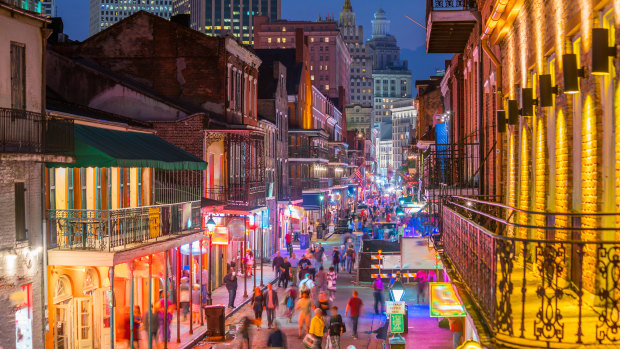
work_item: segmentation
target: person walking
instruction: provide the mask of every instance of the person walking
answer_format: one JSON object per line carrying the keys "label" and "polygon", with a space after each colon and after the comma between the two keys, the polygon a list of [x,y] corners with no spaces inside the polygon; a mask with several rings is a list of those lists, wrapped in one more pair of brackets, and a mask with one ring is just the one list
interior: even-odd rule
{"label": "person walking", "polygon": [[155,348],[159,348],[160,343],[158,334],[159,326],[159,314],[160,310],[158,301],[152,304],[152,310],[150,316],[145,317],[145,329],[147,338],[151,337]]}
{"label": "person walking", "polygon": [[278,295],[276,291],[272,289],[272,283],[268,283],[268,288],[264,295],[266,312],[267,312],[268,328],[272,327],[275,318],[275,314],[278,304]]}
{"label": "person walking", "polygon": [[373,281],[372,285],[374,300],[374,306],[375,314],[379,315],[379,305],[382,313],[384,311],[383,296],[383,292],[385,287],[380,275],[377,275],[376,279]]}
{"label": "person walking", "polygon": [[285,239],[287,250],[289,254],[289,257],[292,257],[293,253],[292,238],[290,231],[287,231],[286,235],[285,233]]}
{"label": "person walking", "polygon": [[[417,300],[418,304],[426,303],[425,302],[425,301],[426,281],[424,276],[420,276],[417,281],[418,281],[417,288]],[[422,302],[420,302],[420,297],[422,300]]]}
{"label": "person walking", "polygon": [[253,272],[254,258],[255,260],[253,252],[249,249],[247,249],[246,256],[245,255],[246,261],[246,266],[245,275],[248,276],[253,276]]}
{"label": "person walking", "polygon": [[226,275],[223,280],[223,282],[228,292],[229,297],[228,308],[235,308],[234,301],[235,303],[236,294],[238,286],[237,277],[233,267],[231,267]]}
{"label": "person walking", "polygon": [[278,287],[280,287],[282,283],[284,285],[282,286],[286,289],[291,278],[291,263],[289,262],[287,257],[283,257],[283,263],[280,268],[281,274],[280,272],[280,277],[278,280]]}
{"label": "person walking", "polygon": [[340,349],[340,339],[345,330],[345,326],[342,318],[340,314],[338,314],[338,306],[332,306],[331,311],[331,316],[329,322],[328,337],[329,335],[329,344],[331,347],[331,349]]}
{"label": "person walking", "polygon": [[315,348],[322,348],[322,341],[324,333],[325,328],[325,324],[322,315],[322,310],[317,308],[314,312],[314,316],[311,321],[310,325],[309,334],[313,335],[316,340],[315,344]]}
{"label": "person walking", "polygon": [[335,247],[333,248],[332,257],[332,265],[335,269],[335,272],[338,273],[339,271],[340,257],[340,253],[337,247]]}
{"label": "person walking", "polygon": [[296,286],[298,278],[298,273],[300,260],[296,257],[295,253],[292,253],[290,258],[289,261],[291,265],[291,272],[292,284]]}
{"label": "person walking", "polygon": [[265,302],[265,298],[261,292],[258,286],[254,288],[254,293],[251,300],[251,305],[254,312],[255,318],[255,324],[258,330],[260,329],[262,322],[262,313],[266,306]]}
{"label": "person walking", "polygon": [[295,307],[296,310],[300,310],[298,321],[298,330],[299,338],[302,339],[302,331],[305,325],[305,329],[304,333],[308,332],[310,327],[310,323],[312,307],[312,303],[309,297],[308,293],[302,292],[300,298],[299,298]]}
{"label": "person walking", "polygon": [[327,275],[327,290],[329,294],[329,300],[333,303],[335,299],[336,287],[336,280],[338,275],[335,271],[334,267],[330,267],[328,272]]}
{"label": "person walking", "polygon": [[299,287],[298,287],[300,292],[308,294],[309,297],[313,291],[315,284],[311,278],[310,273],[306,273],[305,278],[299,283]]}
{"label": "person walking", "polygon": [[133,344],[134,348],[139,348],[140,346],[140,326],[141,328],[143,322],[142,318],[141,309],[139,306],[134,306],[134,311],[132,328],[133,336]]}
{"label": "person walking", "polygon": [[311,272],[310,268],[311,264],[309,260],[310,259],[307,259],[305,255],[299,260],[298,265],[298,270],[299,270],[298,274],[299,280],[301,280],[305,278],[306,274],[308,274]]}
{"label": "person walking", "polygon": [[276,320],[274,323],[274,329],[270,334],[267,341],[267,347],[269,348],[284,349],[287,347],[286,342],[286,335],[280,330],[280,326],[278,321]]}
{"label": "person walking", "polygon": [[279,279],[281,271],[280,268],[284,261],[283,257],[280,256],[280,251],[277,251],[275,256],[272,262],[272,269],[275,273],[276,280],[277,279]]}
{"label": "person walking", "polygon": [[[239,330],[239,334],[241,339],[241,343],[239,344],[246,344],[247,349],[251,348],[250,344],[251,342],[249,330],[252,322],[249,318],[250,317],[245,316],[241,321],[241,327]],[[242,345],[238,348],[243,348],[244,346]]]}
{"label": "person walking", "polygon": [[327,275],[325,271],[324,270],[323,266],[321,266],[315,277],[317,291],[321,292],[326,290],[326,279]]}
{"label": "person walking", "polygon": [[179,297],[182,314],[183,318],[182,319],[183,322],[187,321],[187,318],[190,310],[189,305],[191,295],[190,278],[187,276],[185,276],[180,279]]}
{"label": "person walking", "polygon": [[357,328],[358,330],[358,323],[360,315],[363,314],[363,301],[358,297],[358,293],[355,289],[352,293],[352,297],[348,301],[345,311],[345,315],[350,314],[351,321],[353,326],[353,338],[356,339],[358,338]]}
{"label": "person walking", "polygon": [[289,323],[292,322],[292,316],[294,312],[296,297],[297,299],[297,291],[294,285],[292,285],[292,286],[287,292],[287,294],[285,300],[285,304],[287,308],[287,312],[286,314],[289,320]]}
{"label": "person walking", "polygon": [[347,249],[346,245],[341,245],[340,250],[340,267],[344,272],[346,269],[346,253]]}
{"label": "person walking", "polygon": [[320,292],[318,296],[318,300],[316,308],[321,309],[322,313],[322,315],[325,319],[323,320],[327,320],[327,317],[329,313],[330,305],[329,301],[325,292]]}
{"label": "person walking", "polygon": [[351,275],[354,266],[355,258],[355,252],[353,248],[353,245],[349,245],[349,246],[346,252],[346,266],[347,270]]}
{"label": "person walking", "polygon": [[195,284],[191,295],[192,299],[191,309],[192,313],[192,319],[193,323],[199,323],[200,321],[200,314],[201,310],[200,306],[201,294],[201,288],[199,284]]}

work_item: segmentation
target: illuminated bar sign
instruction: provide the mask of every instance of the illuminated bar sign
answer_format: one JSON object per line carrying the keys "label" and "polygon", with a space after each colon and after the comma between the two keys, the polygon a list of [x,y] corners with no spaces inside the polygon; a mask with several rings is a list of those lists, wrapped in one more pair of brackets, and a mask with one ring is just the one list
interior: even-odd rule
{"label": "illuminated bar sign", "polygon": [[214,233],[213,231],[212,240],[212,244],[215,245],[228,245],[229,235],[228,228],[226,227],[216,226]]}
{"label": "illuminated bar sign", "polygon": [[456,291],[451,283],[435,282],[430,282],[430,317],[464,317],[466,314],[464,307],[456,295]]}

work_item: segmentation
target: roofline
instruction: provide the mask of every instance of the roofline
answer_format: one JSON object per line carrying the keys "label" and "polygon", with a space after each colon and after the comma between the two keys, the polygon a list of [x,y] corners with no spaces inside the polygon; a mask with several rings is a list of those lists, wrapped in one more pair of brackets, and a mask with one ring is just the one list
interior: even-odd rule
{"label": "roofline", "polygon": [[43,22],[43,23],[50,24],[51,20],[48,19],[31,11],[24,10],[22,9],[9,4],[2,1],[0,1],[0,8],[3,8],[11,12],[18,13],[26,17]]}

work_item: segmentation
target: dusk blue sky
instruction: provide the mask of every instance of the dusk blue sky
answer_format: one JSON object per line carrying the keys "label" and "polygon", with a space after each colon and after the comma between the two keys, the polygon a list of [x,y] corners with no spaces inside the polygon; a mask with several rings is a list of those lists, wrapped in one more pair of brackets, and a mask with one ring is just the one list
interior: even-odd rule
{"label": "dusk blue sky", "polygon": [[[391,32],[396,38],[401,49],[401,59],[408,59],[414,80],[427,79],[429,75],[435,75],[437,69],[444,69],[444,60],[451,57],[447,55],[425,54],[425,30],[404,16],[408,15],[420,23],[424,24],[426,0],[351,0],[358,24],[364,26],[365,38],[369,38],[371,33],[371,20],[375,11],[380,7],[385,10],[391,22]],[[320,16],[333,15],[337,20],[345,0],[282,0],[282,18],[293,20],[315,20]],[[63,18],[65,32],[74,40],[83,40],[88,37],[89,21],[89,0],[56,0],[57,15]]]}

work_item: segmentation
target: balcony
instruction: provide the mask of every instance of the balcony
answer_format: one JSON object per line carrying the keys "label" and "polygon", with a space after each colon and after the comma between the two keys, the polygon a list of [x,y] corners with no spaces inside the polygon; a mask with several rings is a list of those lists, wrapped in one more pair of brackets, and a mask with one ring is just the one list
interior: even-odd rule
{"label": "balcony", "polygon": [[71,155],[74,151],[74,129],[72,120],[56,119],[49,119],[39,113],[32,112],[21,110],[4,108],[0,108],[0,153],[27,154],[58,154]]}
{"label": "balcony", "polygon": [[620,242],[616,239],[620,230],[616,228],[600,228],[602,222],[612,222],[609,226],[613,227],[619,214],[605,214],[530,212],[491,202],[482,201],[469,197],[450,197],[444,201],[441,218],[441,238],[444,260],[454,282],[476,310],[475,314],[488,330],[488,336],[481,336],[483,346],[488,346],[483,337],[493,337],[493,347],[568,348],[584,347],[615,348],[619,340],[620,284],[618,265],[620,258]]}
{"label": "balcony", "polygon": [[230,184],[227,186],[218,186],[206,189],[206,198],[224,202],[227,206],[236,207],[254,208],[257,207],[265,206],[266,202],[266,187],[264,182],[250,182],[243,184]]}
{"label": "balcony", "polygon": [[289,159],[307,159],[318,160],[323,159],[323,160],[327,158],[327,149],[322,147],[314,146],[289,146]]}
{"label": "balcony", "polygon": [[56,248],[62,250],[89,250],[110,252],[130,249],[145,243],[153,242],[180,235],[196,232],[196,227],[200,227],[201,221],[201,201],[188,202],[171,204],[106,210],[83,210],[79,209],[57,210],[48,210],[48,230],[50,234],[50,248]]}
{"label": "balcony", "polygon": [[426,11],[426,21],[427,25],[426,42],[427,53],[463,53],[472,31],[477,21],[472,12],[477,9],[475,1],[471,0],[427,0]]}
{"label": "balcony", "polygon": [[425,190],[442,189],[450,190],[450,194],[455,195],[460,194],[462,189],[476,189],[478,185],[478,178],[477,178],[480,161],[478,154],[479,147],[477,143],[469,144],[433,145],[423,152],[423,185]]}
{"label": "balcony", "polygon": [[333,183],[332,179],[324,178],[289,178],[289,192],[291,198],[301,198],[303,191],[316,190],[325,190],[329,188]]}

